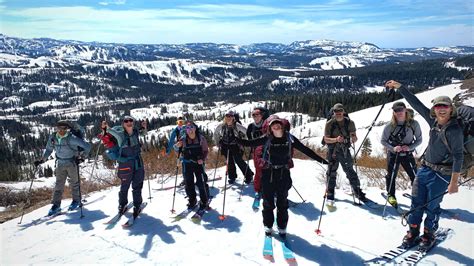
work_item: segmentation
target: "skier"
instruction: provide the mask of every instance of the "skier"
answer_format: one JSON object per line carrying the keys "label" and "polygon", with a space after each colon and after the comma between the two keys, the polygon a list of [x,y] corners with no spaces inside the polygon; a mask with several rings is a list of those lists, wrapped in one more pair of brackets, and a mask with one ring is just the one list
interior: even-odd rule
{"label": "skier", "polygon": [[[177,125],[171,132],[166,150],[166,154],[169,155],[175,144],[179,139],[181,135],[181,130],[183,129],[185,121],[182,116],[178,116],[176,121]],[[183,179],[179,185],[180,187],[185,185],[185,179],[183,174]]]}
{"label": "skier", "polygon": [[327,159],[329,163],[327,174],[328,184],[326,195],[328,201],[328,205],[334,205],[337,170],[340,163],[349,181],[355,197],[364,202],[368,200],[360,187],[360,181],[357,174],[353,168],[353,160],[350,151],[351,144],[357,142],[356,128],[354,122],[347,117],[344,116],[344,107],[341,103],[337,103],[332,107],[333,113],[333,117],[326,123],[324,131],[324,141],[328,146]]}
{"label": "skier", "polygon": [[[251,140],[261,137],[263,134],[262,130],[262,126],[264,121],[269,115],[268,109],[261,107],[255,107],[252,112],[252,117],[254,122],[248,125],[246,134],[248,139]],[[261,190],[260,181],[261,177],[262,169],[258,164],[258,158],[261,158],[263,146],[259,146],[253,149],[253,158],[255,170],[254,180],[254,184],[255,198],[260,200],[261,196]]]}
{"label": "skier", "polygon": [[[45,162],[54,150],[55,151],[56,163],[55,175],[56,177],[55,186],[52,197],[52,206],[48,213],[49,216],[53,215],[61,211],[60,207],[66,179],[68,176],[73,200],[67,210],[72,210],[81,206],[80,184],[78,164],[88,155],[91,149],[91,144],[77,137],[70,132],[71,127],[68,121],[61,120],[56,123],[56,133],[53,133],[48,140],[47,144],[42,157],[34,162],[35,166],[37,166]],[[79,151],[79,147],[83,149],[83,151]]]}
{"label": "skier", "polygon": [[[236,139],[238,137],[244,137],[246,133],[246,129],[240,123],[236,123],[235,118],[234,119],[235,113],[232,111],[228,111],[225,115],[223,123],[219,124],[216,129],[214,135],[214,142],[220,145],[221,154],[225,156],[226,160],[228,160],[228,172],[229,178],[228,180],[229,184],[234,184],[237,177],[237,174],[235,164],[236,163],[244,175],[244,181],[246,184],[250,184],[252,180],[254,174],[251,170],[246,162],[242,158],[243,152],[240,146],[237,144]],[[229,158],[226,156],[229,155]]]}
{"label": "skier", "polygon": [[[431,248],[435,241],[434,233],[438,228],[438,224],[441,211],[440,206],[443,196],[433,199],[440,195],[447,189],[450,194],[458,192],[458,181],[463,161],[463,133],[462,129],[456,120],[456,108],[454,107],[450,98],[446,96],[439,96],[433,99],[433,105],[430,109],[423,105],[421,101],[398,82],[393,80],[385,82],[385,87],[392,89],[398,89],[400,93],[408,102],[431,126],[429,143],[424,155],[422,157],[422,165],[418,172],[413,184],[411,209],[413,212],[408,216],[409,230],[402,240],[405,246],[413,246],[418,242],[423,214],[426,213],[426,217],[424,221],[424,233],[421,237],[420,248],[427,250]],[[443,142],[443,134],[450,146],[449,149]],[[422,208],[422,206],[427,203],[426,207]]]}
{"label": "skier", "polygon": [[422,134],[420,126],[418,122],[414,120],[411,114],[407,109],[403,102],[395,102],[392,107],[393,113],[391,121],[385,126],[381,140],[381,144],[387,149],[387,164],[386,187],[388,195],[388,202],[395,207],[397,206],[397,201],[395,195],[395,181],[398,171],[399,165],[401,164],[410,178],[412,184],[416,174],[416,163],[412,152],[422,143]]}
{"label": "skier", "polygon": [[103,121],[101,125],[101,129],[107,129],[107,132],[114,136],[117,141],[118,149],[116,149],[117,153],[116,155],[118,164],[118,169],[117,174],[121,181],[121,185],[119,193],[119,203],[118,212],[123,213],[124,212],[128,202],[128,191],[131,184],[132,188],[133,202],[134,207],[133,214],[135,218],[138,216],[142,202],[142,192],[144,177],[144,170],[143,161],[141,155],[141,146],[139,140],[139,135],[145,135],[147,128],[146,121],[142,121],[139,129],[134,126],[134,119],[130,116],[124,116],[121,125],[109,129],[107,122]]}
{"label": "skier", "polygon": [[[184,127],[185,133],[174,146],[175,151],[181,150],[181,159],[183,163],[183,173],[185,180],[185,189],[188,200],[188,208],[193,208],[197,204],[195,186],[197,185],[199,192],[200,200],[199,205],[199,209],[203,209],[208,207],[209,193],[209,189],[207,183],[207,176],[204,174],[205,172],[204,164],[208,154],[208,145],[205,137],[200,134],[197,125],[188,121]],[[196,182],[194,178],[194,177],[196,177]]]}
{"label": "skier", "polygon": [[295,137],[289,133],[289,122],[285,119],[280,119],[278,116],[272,115],[263,124],[265,136],[252,140],[237,139],[237,143],[247,146],[257,147],[263,145],[264,149],[262,158],[257,161],[262,169],[261,185],[263,202],[263,208],[262,213],[266,236],[271,236],[274,222],[275,197],[276,195],[277,220],[278,232],[282,238],[286,238],[286,231],[288,220],[288,192],[292,185],[292,180],[290,174],[290,170],[293,166],[293,148],[300,151],[312,159],[328,165],[327,161],[322,158],[309,148],[305,146]]}

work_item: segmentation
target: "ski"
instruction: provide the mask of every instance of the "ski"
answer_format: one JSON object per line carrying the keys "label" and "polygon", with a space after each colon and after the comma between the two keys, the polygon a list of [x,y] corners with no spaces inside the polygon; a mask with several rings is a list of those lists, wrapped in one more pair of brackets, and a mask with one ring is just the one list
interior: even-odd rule
{"label": "ski", "polygon": [[419,246],[418,250],[412,251],[409,255],[405,257],[403,262],[401,263],[404,265],[414,265],[416,264],[424,258],[429,251],[438,245],[445,240],[452,234],[453,230],[448,228],[439,228],[435,233],[434,238],[435,236],[435,241],[431,247],[427,249],[423,249],[423,248]]}
{"label": "ski", "polygon": [[124,209],[122,213],[118,213],[109,220],[108,221],[103,224],[105,224],[107,225],[106,229],[110,229],[114,227],[117,222],[119,221],[123,214],[124,214],[133,206],[133,202],[129,202]]}
{"label": "ski", "polygon": [[273,249],[273,237],[271,236],[266,236],[266,234],[264,240],[263,253],[263,257],[268,260],[272,262],[274,262]]}
{"label": "ski", "polygon": [[257,212],[259,210],[261,197],[256,195],[252,204],[252,207],[253,211]]}
{"label": "ski", "polygon": [[375,265],[386,264],[394,261],[394,260],[412,249],[412,248],[417,246],[417,244],[414,245],[410,247],[405,247],[403,244],[382,254],[370,260],[364,261],[365,266],[366,265]]}
{"label": "ski", "polygon": [[137,217],[135,217],[132,215],[125,224],[122,224],[122,227],[125,228],[129,228],[133,225],[135,221],[139,214],[140,215],[142,213],[143,209],[147,206],[147,202],[143,202],[141,205],[137,215]]}
{"label": "ski", "polygon": [[285,238],[279,237],[277,237],[278,240],[281,244],[283,254],[286,261],[289,265],[297,265],[296,259],[294,255],[293,251],[289,242],[285,236]]}
{"label": "ski", "polygon": [[187,217],[190,213],[194,211],[198,205],[194,205],[193,207],[189,208],[187,208],[178,214],[171,217],[173,220],[173,222],[176,222],[181,220]]}
{"label": "ski", "polygon": [[191,218],[191,220],[195,223],[200,223],[202,219],[202,218],[206,212],[207,211],[212,209],[209,207],[212,200],[212,197],[210,197],[207,206],[204,208],[199,208],[194,214]]}

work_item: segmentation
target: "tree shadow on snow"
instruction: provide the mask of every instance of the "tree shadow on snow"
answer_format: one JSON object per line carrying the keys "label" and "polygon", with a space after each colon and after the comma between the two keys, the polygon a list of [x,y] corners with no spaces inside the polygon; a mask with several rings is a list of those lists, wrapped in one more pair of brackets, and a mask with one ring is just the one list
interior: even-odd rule
{"label": "tree shadow on snow", "polygon": [[86,232],[94,229],[93,225],[92,224],[96,221],[101,220],[107,217],[103,211],[99,210],[90,210],[84,209],[83,212],[84,217],[80,219],[80,210],[78,210],[74,212],[66,214],[67,219],[63,220],[53,220],[46,223],[48,224],[56,222],[62,222],[66,224],[78,224],[80,227],[82,231]]}
{"label": "tree shadow on snow", "polygon": [[178,225],[171,226],[167,226],[160,220],[146,214],[142,212],[133,227],[127,229],[130,230],[129,235],[145,235],[146,239],[143,247],[143,251],[138,254],[142,257],[146,258],[153,245],[153,239],[156,235],[160,237],[162,241],[167,244],[171,244],[175,243],[175,239],[173,237],[169,232],[172,231],[176,231],[184,233]]}
{"label": "tree shadow on snow", "polygon": [[467,210],[461,209],[457,208],[459,209],[444,209],[447,211],[442,211],[441,216],[444,218],[458,220],[464,222],[470,223],[474,223],[474,213],[471,212]]}
{"label": "tree shadow on snow", "polygon": [[321,210],[315,207],[315,205],[311,202],[305,201],[307,202],[294,202],[289,200],[289,211],[297,215],[301,215],[307,219],[309,221],[313,221],[318,219],[320,214]]}
{"label": "tree shadow on snow", "polygon": [[315,246],[310,243],[304,239],[296,235],[292,235],[288,240],[293,248],[295,254],[305,258],[310,261],[317,263],[320,265],[363,265],[363,258],[352,252],[333,248],[324,244],[320,246]]}
{"label": "tree shadow on snow", "polygon": [[457,252],[453,250],[438,246],[433,249],[430,253],[431,254],[438,254],[450,260],[454,261],[458,263],[458,265],[474,265],[474,259],[471,258]]}
{"label": "tree shadow on snow", "polygon": [[242,225],[242,222],[234,216],[226,215],[225,214],[225,218],[222,222],[219,218],[220,213],[213,209],[207,212],[203,217],[201,222],[203,225],[203,227],[209,230],[220,229],[225,229],[229,232],[240,232],[240,229]]}

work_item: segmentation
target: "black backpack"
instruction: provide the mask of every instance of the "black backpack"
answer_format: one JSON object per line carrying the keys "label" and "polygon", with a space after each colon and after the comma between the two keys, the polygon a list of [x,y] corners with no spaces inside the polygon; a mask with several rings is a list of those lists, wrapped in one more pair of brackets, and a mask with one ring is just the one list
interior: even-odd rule
{"label": "black backpack", "polygon": [[[457,108],[458,114],[456,120],[459,125],[463,130],[464,139],[463,143],[463,153],[464,157],[462,169],[462,174],[466,174],[470,168],[474,166],[474,112],[474,108],[470,106],[462,105]],[[443,143],[445,144],[450,153],[452,152],[451,148],[447,140],[446,133],[446,129],[445,127],[440,131]]]}
{"label": "black backpack", "polygon": [[[344,112],[344,126],[343,124],[344,130],[345,132],[349,133],[349,126],[350,120],[349,116],[347,112]],[[330,135],[332,135],[337,127],[339,126],[337,122],[335,121],[336,122],[332,123],[330,131]],[[333,119],[333,110],[332,107],[326,119],[326,123]],[[324,140],[324,135],[320,143],[324,146],[325,144],[326,146],[326,142]]]}

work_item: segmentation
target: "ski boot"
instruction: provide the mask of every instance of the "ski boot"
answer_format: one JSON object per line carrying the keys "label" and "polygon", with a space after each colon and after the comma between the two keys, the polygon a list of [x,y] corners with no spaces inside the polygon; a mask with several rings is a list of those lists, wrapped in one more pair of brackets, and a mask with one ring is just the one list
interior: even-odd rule
{"label": "ski boot", "polygon": [[390,195],[388,197],[388,202],[395,208],[399,207],[398,206],[397,199],[394,197],[396,196]]}
{"label": "ski boot", "polygon": [[278,228],[278,233],[281,239],[284,239],[282,240],[286,239],[287,232],[286,229]]}
{"label": "ski boot", "polygon": [[419,238],[420,231],[419,230],[419,225],[415,224],[410,224],[409,227],[409,231],[406,232],[408,233],[404,236],[402,246],[405,248],[410,248],[414,246],[419,243],[420,239]]}
{"label": "ski boot", "polygon": [[419,246],[419,250],[423,251],[427,251],[432,248],[433,244],[434,246],[435,240],[434,233],[426,228],[424,228],[424,233],[421,237],[421,242]]}
{"label": "ski boot", "polygon": [[196,199],[192,200],[190,198],[187,204],[187,208],[190,209],[192,209],[196,206],[197,202],[197,200]]}
{"label": "ski boot", "polygon": [[272,235],[273,231],[273,229],[269,227],[266,227],[265,225],[264,229],[266,237],[267,235],[268,237]]}
{"label": "ski boot", "polygon": [[54,205],[54,203],[48,213],[48,216],[53,216],[57,214],[61,211],[61,209],[59,205]]}
{"label": "ski boot", "polygon": [[71,211],[76,209],[82,205],[80,202],[76,201],[73,200],[69,206],[68,209],[68,211]]}

